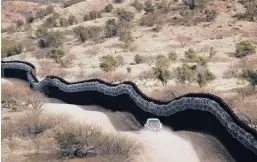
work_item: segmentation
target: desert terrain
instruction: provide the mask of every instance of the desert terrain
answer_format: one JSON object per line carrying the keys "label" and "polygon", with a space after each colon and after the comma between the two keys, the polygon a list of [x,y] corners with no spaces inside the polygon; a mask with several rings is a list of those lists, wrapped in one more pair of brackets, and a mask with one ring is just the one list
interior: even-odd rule
{"label": "desert terrain", "polygon": [[[257,1],[235,0],[197,0],[198,4],[192,9],[188,4],[189,0],[154,0],[150,1],[144,0],[137,1],[133,0],[60,0],[50,1],[40,0],[10,1],[1,1],[1,60],[18,60],[27,61],[35,65],[39,80],[48,75],[54,75],[59,76],[71,82],[94,78],[98,78],[113,83],[120,83],[124,81],[132,81],[147,95],[158,100],[169,100],[189,92],[205,92],[215,94],[223,99],[234,111],[238,116],[252,127],[257,129],[257,91],[256,87],[257,81],[257,57],[256,53],[257,39],[257,18],[256,11]],[[46,113],[68,113],[71,119],[75,118],[88,124],[98,124],[103,132],[129,134],[141,141],[144,131],[139,135],[133,131],[140,131],[140,127],[128,114],[121,112],[114,113],[95,106],[81,107],[74,105],[69,105],[52,100],[44,103],[42,110]],[[214,159],[232,161],[226,153],[221,155],[212,153],[217,152],[217,148],[223,149],[219,143],[216,148],[205,147],[210,150],[209,160],[202,152],[203,148],[194,148],[201,143],[212,143],[207,141],[216,141],[210,137],[190,132],[176,132],[168,131],[163,134],[172,134],[171,141],[178,139],[185,143],[185,148],[192,157],[199,161],[205,161]],[[17,116],[24,115],[27,110],[16,112],[2,106],[2,119],[7,116],[14,120]],[[22,149],[28,149],[29,143],[19,147],[10,158],[22,158],[26,161],[26,155],[22,153]],[[8,149],[4,154],[9,156]],[[21,143],[27,142],[23,138]],[[147,136],[154,138],[158,136]]]}

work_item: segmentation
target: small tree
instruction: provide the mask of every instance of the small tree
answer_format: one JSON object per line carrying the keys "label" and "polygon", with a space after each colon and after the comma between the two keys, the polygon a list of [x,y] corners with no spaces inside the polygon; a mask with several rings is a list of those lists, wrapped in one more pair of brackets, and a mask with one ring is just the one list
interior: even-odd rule
{"label": "small tree", "polygon": [[176,70],[176,77],[179,82],[185,84],[187,82],[191,83],[192,82],[195,80],[195,74],[194,67],[190,67],[189,65],[185,64],[183,64],[182,67],[178,67]]}
{"label": "small tree", "polygon": [[158,14],[156,13],[150,13],[141,18],[139,22],[140,26],[146,26],[151,27],[155,25],[155,24],[159,24],[161,20],[160,19]]}
{"label": "small tree", "polygon": [[55,48],[53,50],[52,48],[49,52],[48,50],[47,57],[53,59],[54,59],[56,63],[60,63],[61,59],[64,55],[65,54],[62,50]]}
{"label": "small tree", "polygon": [[135,2],[131,5],[134,6],[137,11],[140,12],[144,9],[144,5],[137,0],[135,0]]}
{"label": "small tree", "polygon": [[209,54],[209,58],[212,58],[215,54],[216,56],[217,51],[215,51],[214,47],[211,47],[210,50]]}
{"label": "small tree", "polygon": [[106,21],[105,30],[105,34],[107,38],[109,38],[117,35],[118,31],[118,26],[115,21],[115,19],[110,19]]}
{"label": "small tree", "polygon": [[197,62],[199,59],[199,57],[197,53],[191,48],[189,48],[188,51],[185,51],[185,57],[192,61]]}
{"label": "small tree", "polygon": [[125,48],[129,48],[132,42],[134,42],[134,40],[132,36],[132,34],[130,30],[130,24],[129,26],[127,22],[121,22],[119,25],[118,36],[119,34],[119,39],[122,43],[123,41],[125,45]]}
{"label": "small tree", "polygon": [[170,72],[166,69],[162,68],[153,67],[153,72],[156,78],[157,79],[161,81],[164,87],[165,84],[166,85],[170,76]]}
{"label": "small tree", "polygon": [[34,17],[41,19],[43,19],[47,14],[45,9],[40,9],[40,10],[36,12],[36,16]]}
{"label": "small tree", "polygon": [[211,81],[215,79],[215,75],[211,72],[207,70],[203,72],[199,72],[197,75],[197,76],[196,80],[200,87],[203,87],[204,86]]}
{"label": "small tree", "polygon": [[247,69],[246,71],[245,69],[241,75],[241,76],[244,80],[245,78],[252,86],[254,90],[257,84],[257,70],[251,69]]}
{"label": "small tree", "polygon": [[70,26],[71,25],[77,24],[77,20],[75,16],[74,15],[70,15],[68,18],[68,22]]}
{"label": "small tree", "polygon": [[44,48],[48,47],[52,47],[57,48],[61,46],[63,42],[64,37],[63,36],[59,31],[50,31],[52,32],[48,32],[44,33],[44,34],[41,39],[39,39],[38,43],[39,47]]}
{"label": "small tree", "polygon": [[106,72],[112,71],[116,69],[118,67],[118,63],[116,59],[112,56],[110,55],[106,55],[108,56],[104,56],[100,58],[100,65],[99,65],[102,70]]}
{"label": "small tree", "polygon": [[105,6],[104,11],[107,12],[111,12],[113,9],[113,5],[111,4],[107,4],[109,5]]}
{"label": "small tree", "polygon": [[236,52],[235,56],[239,58],[245,57],[246,56],[251,55],[256,53],[256,47],[249,41],[242,41],[236,44]]}
{"label": "small tree", "polygon": [[191,37],[182,35],[178,35],[176,38],[177,41],[179,41],[182,47],[186,47],[184,46],[186,45],[193,39]]}
{"label": "small tree", "polygon": [[140,64],[145,62],[145,60],[144,56],[137,54],[134,58],[134,60],[136,64]]}

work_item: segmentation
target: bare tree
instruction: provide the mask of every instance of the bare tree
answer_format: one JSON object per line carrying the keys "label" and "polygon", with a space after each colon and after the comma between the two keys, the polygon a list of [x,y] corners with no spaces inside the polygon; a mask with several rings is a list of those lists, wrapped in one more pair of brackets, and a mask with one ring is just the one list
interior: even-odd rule
{"label": "bare tree", "polygon": [[192,39],[190,36],[178,35],[176,38],[177,41],[179,41],[182,47],[186,47],[184,46],[187,45]]}

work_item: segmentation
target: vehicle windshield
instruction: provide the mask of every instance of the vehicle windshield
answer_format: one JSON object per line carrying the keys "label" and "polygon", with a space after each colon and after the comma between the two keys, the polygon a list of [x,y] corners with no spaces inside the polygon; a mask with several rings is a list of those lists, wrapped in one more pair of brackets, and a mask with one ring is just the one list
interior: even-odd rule
{"label": "vehicle windshield", "polygon": [[148,121],[149,123],[154,124],[159,124],[160,122],[161,121],[154,119],[152,119]]}

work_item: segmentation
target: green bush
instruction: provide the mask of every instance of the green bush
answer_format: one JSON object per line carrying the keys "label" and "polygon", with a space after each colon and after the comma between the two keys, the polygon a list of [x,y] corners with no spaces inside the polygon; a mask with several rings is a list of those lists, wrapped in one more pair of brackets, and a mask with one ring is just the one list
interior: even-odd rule
{"label": "green bush", "polygon": [[84,16],[84,21],[94,20],[98,18],[101,18],[101,12],[97,11],[93,11],[89,12],[89,14]]}
{"label": "green bush", "polygon": [[113,9],[113,5],[111,4],[109,4],[105,6],[104,11],[107,12],[111,12]]}
{"label": "green bush", "polygon": [[214,10],[207,10],[209,9],[205,10],[206,17],[206,21],[209,22],[213,21],[213,19],[214,21],[217,16],[217,12]]}
{"label": "green bush", "polygon": [[47,58],[54,59],[56,63],[60,63],[61,59],[65,54],[64,51],[63,51],[59,49],[56,48],[49,50],[47,54]]}
{"label": "green bush", "polygon": [[68,22],[70,26],[71,25],[77,24],[77,20],[75,16],[74,15],[70,15],[68,18]]}
{"label": "green bush", "polygon": [[131,5],[134,6],[137,11],[140,12],[144,9],[144,5],[137,0],[135,0],[135,2]]}
{"label": "green bush", "polygon": [[187,82],[191,83],[192,82],[195,80],[195,66],[190,66],[186,64],[183,64],[182,67],[177,67],[176,70],[176,79],[181,83],[185,84]]}
{"label": "green bush", "polygon": [[251,69],[246,69],[248,70],[244,70],[241,75],[242,78],[247,80],[253,87],[254,90],[257,84],[257,70]]}
{"label": "green bush", "polygon": [[89,39],[97,39],[100,34],[100,33],[102,30],[102,28],[95,26],[84,27],[82,26],[77,26],[79,27],[75,27],[73,30],[75,36],[82,42],[84,42]]}
{"label": "green bush", "polygon": [[166,69],[159,68],[155,67],[152,68],[155,78],[161,81],[163,85],[166,85],[168,81],[168,79],[169,79],[171,75],[169,71]]}
{"label": "green bush", "polygon": [[132,36],[132,34],[130,30],[131,26],[130,26],[129,22],[123,21],[119,23],[119,27],[118,31],[119,41],[124,42],[125,46],[125,48],[126,48],[130,47],[131,44],[134,40]]}
{"label": "green bush", "polygon": [[3,120],[10,120],[10,117],[6,116],[1,119]]}
{"label": "green bush", "polygon": [[203,87],[204,86],[211,81],[215,79],[215,75],[211,72],[208,70],[207,70],[203,72],[199,72],[197,75],[197,76],[196,80],[200,87]]}
{"label": "green bush", "polygon": [[160,69],[168,69],[170,66],[170,62],[169,58],[165,57],[167,56],[162,55],[158,55],[156,58],[155,66]]}
{"label": "green bush", "polygon": [[239,58],[245,57],[246,56],[251,55],[256,53],[256,47],[249,41],[242,41],[236,44],[236,51],[235,56]]}
{"label": "green bush", "polygon": [[168,58],[172,61],[176,61],[178,57],[176,53],[176,52],[173,51],[168,54]]}
{"label": "green bush", "polygon": [[30,24],[34,21],[34,17],[31,15],[30,15],[26,17],[26,24]]}
{"label": "green bush", "polygon": [[194,62],[198,62],[199,58],[198,54],[191,48],[190,47],[188,51],[185,51],[185,57]]}
{"label": "green bush", "polygon": [[61,18],[59,19],[60,23],[60,26],[63,27],[67,27],[69,24],[67,19],[65,18]]}
{"label": "green bush", "polygon": [[117,11],[116,12],[118,17],[120,21],[132,21],[134,18],[134,13],[131,12],[123,9],[117,9]]}
{"label": "green bush", "polygon": [[102,70],[106,72],[112,71],[116,69],[118,67],[118,63],[116,59],[112,56],[110,55],[106,55],[108,56],[104,56],[100,58],[100,65],[99,65]]}
{"label": "green bush", "polygon": [[144,11],[147,13],[145,14],[149,13],[153,13],[155,9],[155,8],[151,1],[147,1],[145,4]]}
{"label": "green bush", "polygon": [[105,36],[108,38],[112,37],[117,35],[118,31],[118,26],[115,21],[115,19],[110,19],[106,21],[105,30]]}
{"label": "green bush", "polygon": [[156,24],[160,23],[160,20],[158,16],[160,16],[156,13],[150,13],[141,18],[139,24],[140,22],[140,26],[146,26],[151,27],[155,25]]}
{"label": "green bush", "polygon": [[145,57],[141,55],[137,54],[134,58],[134,60],[136,64],[140,64],[145,62]]}
{"label": "green bush", "polygon": [[41,37],[42,38],[38,40],[38,44],[40,48],[53,47],[57,48],[58,47],[62,45],[64,37],[63,38],[63,34],[62,34],[58,31],[54,32],[56,31],[52,31],[48,32],[44,33],[45,34]]}
{"label": "green bush", "polygon": [[17,43],[19,44],[11,45],[5,45],[1,46],[1,52],[3,57],[9,57],[15,55],[21,54],[24,48],[22,45],[23,44]]}

